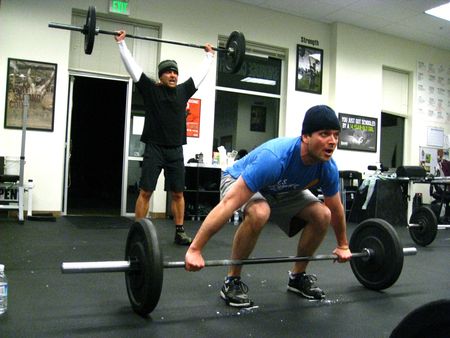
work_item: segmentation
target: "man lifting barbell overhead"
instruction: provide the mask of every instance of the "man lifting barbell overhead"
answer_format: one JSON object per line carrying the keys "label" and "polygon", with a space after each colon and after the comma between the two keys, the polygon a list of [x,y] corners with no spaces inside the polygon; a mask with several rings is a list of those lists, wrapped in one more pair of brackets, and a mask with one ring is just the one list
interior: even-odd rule
{"label": "man lifting barbell overhead", "polygon": [[[185,268],[189,271],[197,271],[204,267],[205,263],[202,254],[202,250],[211,237],[223,226],[235,211],[240,208],[244,213],[244,219],[237,230],[232,245],[231,259],[245,259],[249,257],[256,244],[259,235],[265,223],[271,220],[291,237],[302,230],[297,249],[297,256],[312,256],[326,235],[328,227],[331,223],[335,233],[337,245],[333,252],[339,262],[346,262],[352,258],[347,239],[345,216],[339,193],[339,172],[332,155],[337,145],[340,129],[340,124],[333,109],[322,104],[311,108],[306,112],[301,137],[273,139],[261,145],[223,172],[221,183],[222,200],[209,214],[202,224],[185,256]],[[247,294],[248,287],[240,280],[242,265],[231,265],[220,294],[228,305],[238,307],[250,307],[252,303]],[[305,273],[308,261],[296,262],[289,273],[288,290],[299,294],[309,299],[324,299],[325,293],[315,285],[316,277]],[[324,204],[307,189],[320,186],[324,195]]]}
{"label": "man lifting barbell overhead", "polygon": [[206,54],[198,72],[183,83],[178,84],[178,66],[175,60],[163,60],[158,67],[159,83],[145,75],[140,67],[133,58],[125,43],[126,32],[122,30],[114,38],[118,43],[121,57],[125,67],[135,83],[144,101],[145,109],[145,120],[141,141],[146,144],[143,159],[141,177],[139,185],[140,189],[135,208],[135,218],[138,220],[146,217],[149,209],[149,201],[156,187],[157,181],[162,169],[164,169],[165,181],[165,190],[171,192],[172,201],[171,208],[176,228],[174,242],[179,245],[187,245],[191,244],[191,238],[184,232],[184,213],[185,205],[183,193],[185,184],[184,177],[184,161],[182,145],[186,144],[186,106],[188,101],[197,90],[205,78],[213,61],[214,51],[210,44],[206,44],[204,48]]}

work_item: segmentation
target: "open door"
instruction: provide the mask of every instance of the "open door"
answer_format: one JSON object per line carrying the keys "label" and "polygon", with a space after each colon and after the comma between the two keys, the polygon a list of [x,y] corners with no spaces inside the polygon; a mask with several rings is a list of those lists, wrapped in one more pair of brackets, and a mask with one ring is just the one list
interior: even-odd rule
{"label": "open door", "polygon": [[121,215],[124,142],[127,88],[128,82],[118,80],[80,76],[70,76],[70,86],[66,140],[66,151],[65,184],[63,214],[68,215]]}

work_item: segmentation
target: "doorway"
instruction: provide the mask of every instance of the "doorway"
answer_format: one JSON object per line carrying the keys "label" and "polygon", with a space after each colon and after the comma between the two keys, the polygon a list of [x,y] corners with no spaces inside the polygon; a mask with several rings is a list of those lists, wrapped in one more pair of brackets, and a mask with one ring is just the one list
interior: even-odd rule
{"label": "doorway", "polygon": [[404,141],[404,128],[405,118],[392,114],[381,112],[381,129],[380,152],[380,162],[384,167],[393,168],[397,168],[403,165]]}
{"label": "doorway", "polygon": [[72,81],[72,106],[68,133],[70,137],[67,142],[70,150],[67,176],[67,215],[120,215],[121,205],[121,191],[123,171],[124,136],[127,87],[128,82],[113,80],[79,76],[73,76]]}

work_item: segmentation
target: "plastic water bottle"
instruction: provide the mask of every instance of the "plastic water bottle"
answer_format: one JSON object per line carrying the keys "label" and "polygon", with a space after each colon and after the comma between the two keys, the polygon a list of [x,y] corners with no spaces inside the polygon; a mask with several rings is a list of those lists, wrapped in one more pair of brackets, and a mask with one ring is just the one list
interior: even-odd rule
{"label": "plastic water bottle", "polygon": [[237,211],[234,212],[233,220],[233,224],[235,225],[239,225],[239,212]]}
{"label": "plastic water bottle", "polygon": [[7,278],[4,271],[4,265],[0,263],[0,315],[4,314],[7,310],[8,290],[8,283]]}

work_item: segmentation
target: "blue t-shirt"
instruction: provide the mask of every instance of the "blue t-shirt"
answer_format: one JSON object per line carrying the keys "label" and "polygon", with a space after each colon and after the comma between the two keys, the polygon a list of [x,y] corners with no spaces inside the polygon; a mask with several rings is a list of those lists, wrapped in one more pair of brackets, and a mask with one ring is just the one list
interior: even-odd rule
{"label": "blue t-shirt", "polygon": [[251,191],[272,194],[295,190],[301,190],[320,187],[325,196],[333,196],[339,191],[339,174],[337,166],[333,159],[325,162],[321,162],[311,165],[304,165],[301,159],[301,137],[295,137],[293,138],[277,138],[266,142],[253,150],[243,158],[234,163],[234,165],[226,169],[225,173],[230,175],[234,178],[241,176]]}

